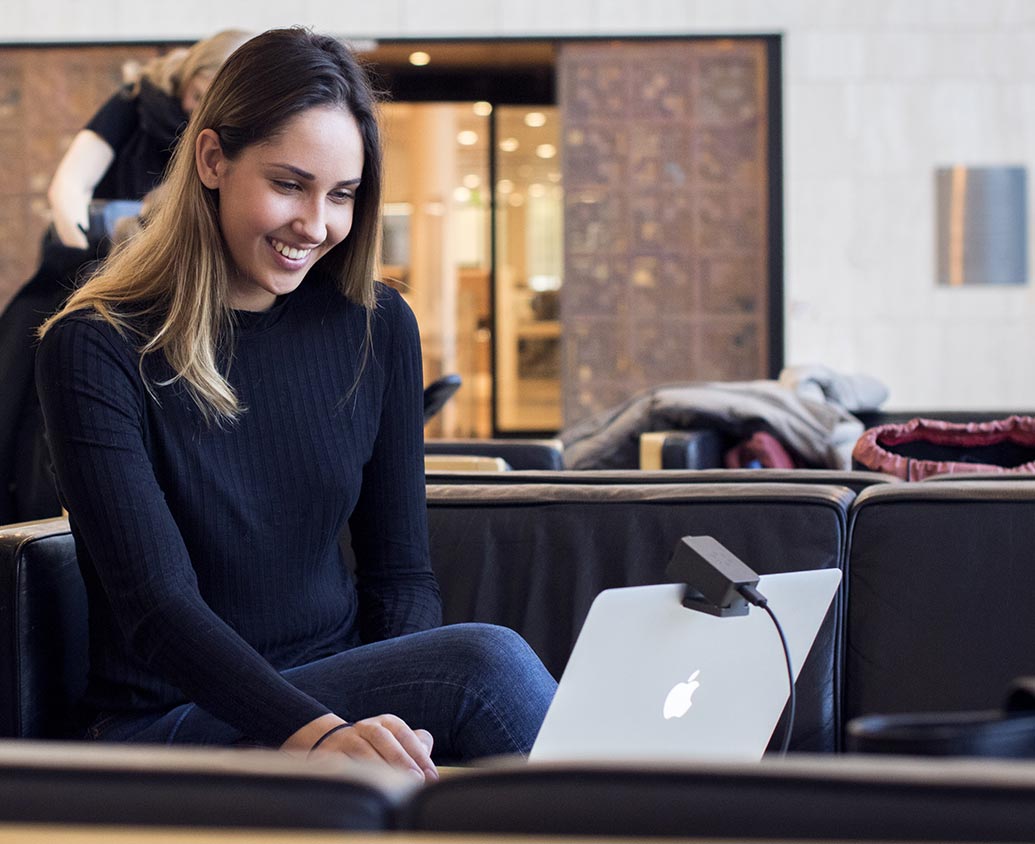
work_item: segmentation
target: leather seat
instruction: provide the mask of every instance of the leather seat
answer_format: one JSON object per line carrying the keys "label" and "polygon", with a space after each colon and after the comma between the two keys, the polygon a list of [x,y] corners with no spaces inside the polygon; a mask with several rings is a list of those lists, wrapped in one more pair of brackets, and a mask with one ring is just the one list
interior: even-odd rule
{"label": "leather seat", "polygon": [[547,439],[509,439],[495,438],[479,439],[426,439],[425,444],[425,454],[437,456],[473,456],[503,459],[510,468],[522,470],[558,470],[563,469],[562,445],[559,440]]}
{"label": "leather seat", "polygon": [[85,688],[88,660],[87,604],[85,590],[76,559],[73,539],[65,519],[54,519],[0,528],[0,690],[0,737],[63,738],[77,735],[81,729],[75,718],[76,705]]}
{"label": "leather seat", "polygon": [[349,830],[385,830],[394,825],[397,807],[415,789],[415,781],[404,773],[335,756],[302,761],[271,750],[217,748],[181,748],[0,740],[0,824],[61,824],[146,827],[214,827]]}
{"label": "leather seat", "polygon": [[[512,627],[526,639],[556,678],[560,676],[594,597],[603,589],[666,582],[665,569],[677,541],[684,535],[711,535],[758,573],[843,567],[848,508],[855,495],[845,487],[816,484],[535,484],[446,484],[427,486],[431,559],[442,590],[445,622],[480,621]],[[799,676],[797,710],[791,749],[799,751],[835,751],[840,736],[841,636],[842,597],[837,597]],[[784,731],[782,723],[776,729],[777,742]]]}
{"label": "leather seat", "polygon": [[404,826],[422,832],[478,834],[482,838],[501,835],[615,837],[643,842],[657,836],[699,840],[930,842],[963,841],[996,842],[1030,840],[1035,824],[1035,770],[1029,765],[988,761],[904,760],[884,758],[800,757],[747,764],[637,765],[587,765],[541,764],[501,767],[441,780],[416,792],[407,805]]}
{"label": "leather seat", "polygon": [[849,542],[845,706],[845,721],[872,714],[957,712],[998,708],[1003,692],[1017,676],[1035,675],[1035,629],[1031,620],[1035,589],[1035,480],[962,480],[881,485],[864,490],[853,504]]}

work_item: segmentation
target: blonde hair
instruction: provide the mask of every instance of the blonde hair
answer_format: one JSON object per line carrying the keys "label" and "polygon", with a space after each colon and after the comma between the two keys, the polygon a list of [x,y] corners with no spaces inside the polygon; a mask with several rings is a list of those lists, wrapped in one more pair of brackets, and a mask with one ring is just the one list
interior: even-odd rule
{"label": "blonde hair", "polygon": [[188,48],[177,48],[151,60],[131,73],[132,94],[138,93],[141,82],[145,79],[162,92],[177,99],[181,98],[187,85],[199,74],[215,74],[228,57],[239,47],[252,37],[251,33],[237,29],[229,29],[197,42]]}
{"label": "blonde hair", "polygon": [[[333,277],[343,295],[366,308],[368,320],[375,305],[375,276],[378,258],[382,172],[382,155],[375,96],[363,68],[339,41],[301,29],[272,30],[249,41],[223,65],[204,100],[193,115],[175,151],[161,196],[142,231],[114,250],[100,271],[70,297],[62,309],[39,328],[41,338],[61,317],[88,309],[123,333],[131,332],[140,338],[141,376],[152,391],[142,370],[145,356],[161,351],[175,373],[166,383],[182,381],[205,416],[214,423],[233,419],[240,412],[239,400],[217,365],[217,347],[233,331],[228,295],[234,268],[219,226],[218,193],[203,186],[195,166],[195,142],[203,129],[213,129],[219,136],[224,154],[233,161],[244,149],[277,136],[292,117],[312,107],[333,106],[347,109],[357,122],[364,145],[364,165],[356,195],[352,231],[309,271]],[[158,327],[145,334],[143,321]]]}

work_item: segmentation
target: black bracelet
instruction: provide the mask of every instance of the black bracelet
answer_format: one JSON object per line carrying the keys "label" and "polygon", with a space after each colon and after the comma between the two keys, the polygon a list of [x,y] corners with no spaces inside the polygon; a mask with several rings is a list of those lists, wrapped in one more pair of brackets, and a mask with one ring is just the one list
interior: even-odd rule
{"label": "black bracelet", "polygon": [[354,725],[348,722],[344,722],[333,727],[326,731],[312,746],[308,752],[310,754],[317,749],[323,744],[325,740],[335,733]]}

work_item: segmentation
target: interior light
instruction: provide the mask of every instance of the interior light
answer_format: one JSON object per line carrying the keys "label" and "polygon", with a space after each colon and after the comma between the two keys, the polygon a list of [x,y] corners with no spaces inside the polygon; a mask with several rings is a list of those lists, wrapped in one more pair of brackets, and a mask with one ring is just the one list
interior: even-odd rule
{"label": "interior light", "polygon": [[556,147],[551,144],[545,143],[537,146],[536,149],[536,154],[539,158],[548,159],[555,157],[556,153]]}
{"label": "interior light", "polygon": [[514,189],[514,183],[508,179],[502,179],[497,182],[497,190],[500,194],[505,195],[512,193]]}
{"label": "interior light", "polygon": [[528,280],[528,287],[532,290],[538,292],[556,291],[560,289],[561,285],[561,280],[558,276],[548,275],[533,275]]}
{"label": "interior light", "polygon": [[515,152],[520,146],[518,139],[514,137],[509,137],[502,139],[499,143],[499,148],[505,152]]}
{"label": "interior light", "polygon": [[473,190],[479,187],[481,183],[480,177],[476,174],[471,173],[464,176],[462,182],[465,187],[471,190]]}
{"label": "interior light", "polygon": [[540,183],[534,183],[529,186],[528,191],[529,195],[534,198],[540,198],[544,196],[546,192],[545,186]]}
{"label": "interior light", "polygon": [[486,117],[491,114],[493,109],[492,104],[487,101],[477,101],[472,105],[472,110],[475,115],[481,117]]}
{"label": "interior light", "polygon": [[525,125],[532,128],[536,128],[544,126],[546,122],[546,116],[543,112],[533,111],[525,114],[524,119]]}
{"label": "interior light", "polygon": [[453,192],[453,198],[456,202],[465,203],[471,199],[471,190],[463,186],[457,186]]}
{"label": "interior light", "polygon": [[474,146],[478,141],[478,134],[472,130],[465,130],[458,133],[457,138],[458,143],[463,146]]}
{"label": "interior light", "polygon": [[512,193],[508,198],[509,205],[516,207],[521,207],[524,203],[524,198],[522,194],[518,193]]}
{"label": "interior light", "polygon": [[431,59],[430,55],[426,52],[422,51],[415,51],[409,55],[409,61],[412,66],[422,67],[427,65],[430,63]]}

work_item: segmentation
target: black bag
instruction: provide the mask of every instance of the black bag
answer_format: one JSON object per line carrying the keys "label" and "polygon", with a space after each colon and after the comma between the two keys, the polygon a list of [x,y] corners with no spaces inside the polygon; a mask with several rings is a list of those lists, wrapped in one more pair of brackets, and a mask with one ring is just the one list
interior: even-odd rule
{"label": "black bag", "polygon": [[1023,677],[1013,680],[1003,708],[996,710],[861,716],[851,720],[847,726],[846,748],[849,752],[898,754],[921,756],[949,756],[1023,758],[1035,758],[1035,677]]}

